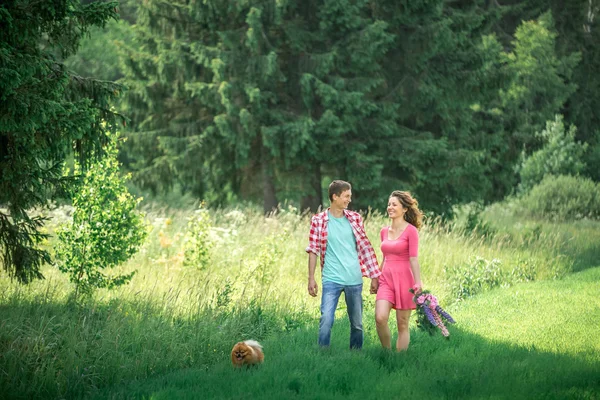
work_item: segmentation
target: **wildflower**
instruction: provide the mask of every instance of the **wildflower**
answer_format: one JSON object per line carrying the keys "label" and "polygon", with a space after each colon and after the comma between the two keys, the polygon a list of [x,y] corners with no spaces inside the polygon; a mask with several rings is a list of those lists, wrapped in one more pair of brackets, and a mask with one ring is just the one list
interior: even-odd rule
{"label": "wildflower", "polygon": [[159,231],[159,240],[161,248],[167,248],[171,247],[172,243],[172,240],[166,235],[161,231],[160,233]]}
{"label": "wildflower", "polygon": [[447,329],[443,323],[439,314],[435,313],[434,318],[437,325],[440,329],[443,336],[448,337],[449,335],[449,333]]}
{"label": "wildflower", "polygon": [[437,326],[437,323],[432,312],[430,308],[422,305],[421,310],[425,315],[426,316],[428,321],[434,326]]}
{"label": "wildflower", "polygon": [[438,305],[438,302],[436,297],[430,294],[429,296],[428,294],[429,306],[431,309],[435,309]]}
{"label": "wildflower", "polygon": [[455,322],[453,318],[444,310],[443,310],[441,306],[437,306],[436,309],[437,313],[441,315],[450,323],[454,324]]}
{"label": "wildflower", "polygon": [[428,291],[416,286],[408,290],[414,295],[413,300],[416,303],[417,325],[420,329],[426,331],[432,335],[433,335],[438,328],[444,337],[449,338],[449,332],[443,320],[445,320],[449,323],[454,324],[455,322],[453,318],[440,306],[439,306],[437,297]]}

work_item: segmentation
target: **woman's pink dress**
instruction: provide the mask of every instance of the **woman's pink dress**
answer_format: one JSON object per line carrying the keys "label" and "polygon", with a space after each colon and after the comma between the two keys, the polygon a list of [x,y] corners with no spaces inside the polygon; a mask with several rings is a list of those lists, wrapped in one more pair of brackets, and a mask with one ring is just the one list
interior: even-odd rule
{"label": "woman's pink dress", "polygon": [[382,275],[379,279],[379,287],[377,293],[376,300],[386,300],[392,303],[394,309],[415,309],[416,307],[413,301],[413,294],[408,291],[415,285],[414,278],[410,264],[409,257],[418,257],[418,243],[419,239],[418,232],[415,226],[409,224],[399,237],[394,240],[389,240],[388,235],[389,227],[383,227],[380,233],[381,239],[381,248],[384,259]]}

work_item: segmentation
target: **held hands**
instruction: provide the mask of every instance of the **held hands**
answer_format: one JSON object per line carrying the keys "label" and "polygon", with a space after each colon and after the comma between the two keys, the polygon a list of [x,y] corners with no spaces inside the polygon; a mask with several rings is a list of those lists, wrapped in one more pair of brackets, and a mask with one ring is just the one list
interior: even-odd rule
{"label": "held hands", "polygon": [[378,278],[372,278],[371,281],[370,290],[370,294],[376,294],[378,289],[379,283],[379,282]]}
{"label": "held hands", "polygon": [[316,297],[318,292],[318,286],[314,278],[309,278],[308,285],[308,292],[312,297]]}

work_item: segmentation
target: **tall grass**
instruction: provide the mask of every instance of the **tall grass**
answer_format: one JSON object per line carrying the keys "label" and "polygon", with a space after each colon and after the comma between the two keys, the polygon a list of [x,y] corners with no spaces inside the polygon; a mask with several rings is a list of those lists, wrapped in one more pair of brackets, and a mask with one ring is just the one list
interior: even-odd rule
{"label": "tall grass", "polygon": [[[211,213],[211,261],[207,267],[183,266],[183,243],[185,239],[188,219],[193,218],[194,210],[147,209],[147,218],[152,229],[142,250],[117,272],[139,271],[128,285],[112,291],[101,290],[85,302],[74,303],[71,298],[72,288],[66,277],[50,266],[44,268],[45,280],[23,287],[12,282],[3,274],[0,278],[0,393],[6,398],[67,398],[90,395],[102,388],[190,367],[202,370],[227,358],[232,344],[237,340],[251,338],[262,340],[287,332],[294,334],[313,329],[318,317],[319,299],[307,296],[307,258],[305,250],[310,219],[289,208],[266,218],[257,210],[249,208],[241,210],[218,210]],[[473,262],[475,257],[500,260],[500,268],[508,272],[526,261],[535,267],[535,279],[551,279],[595,265],[600,254],[600,231],[598,224],[590,222],[575,229],[568,224],[503,225],[491,217],[496,226],[494,235],[438,222],[431,222],[421,231],[420,260],[425,285],[439,295],[446,304],[454,302],[452,283],[456,272]],[[379,229],[389,222],[381,214],[371,213],[365,217],[366,229],[379,255]],[[373,307],[373,298],[365,287],[366,310]]]}

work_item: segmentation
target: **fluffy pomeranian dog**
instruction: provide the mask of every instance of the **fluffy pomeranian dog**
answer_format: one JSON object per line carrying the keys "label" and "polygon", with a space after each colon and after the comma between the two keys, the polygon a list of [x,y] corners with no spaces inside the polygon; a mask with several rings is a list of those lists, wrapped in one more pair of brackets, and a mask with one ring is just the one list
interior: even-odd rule
{"label": "fluffy pomeranian dog", "polygon": [[263,362],[264,356],[261,344],[256,341],[252,340],[247,340],[245,341],[236,343],[233,348],[231,353],[231,357],[232,363],[234,367],[241,367],[245,365],[257,365]]}

